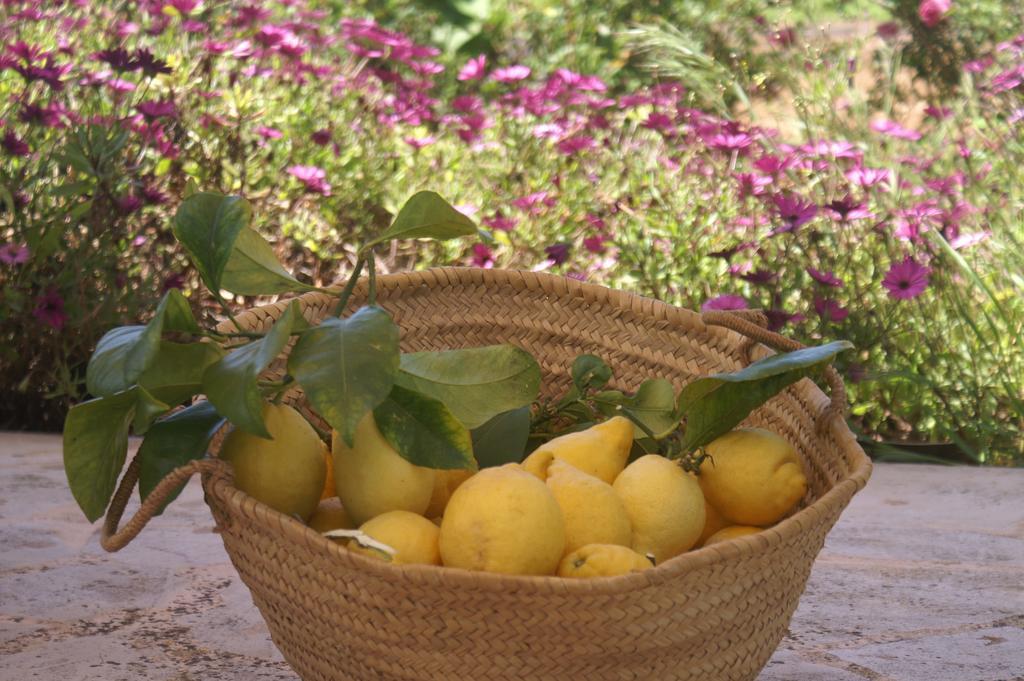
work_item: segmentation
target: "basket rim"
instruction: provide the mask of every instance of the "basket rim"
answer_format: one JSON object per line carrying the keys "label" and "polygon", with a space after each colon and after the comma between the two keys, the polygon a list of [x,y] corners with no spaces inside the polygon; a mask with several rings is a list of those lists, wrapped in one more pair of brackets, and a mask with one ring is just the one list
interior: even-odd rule
{"label": "basket rim", "polygon": [[[590,579],[569,579],[556,576],[509,575],[430,565],[395,565],[350,551],[298,521],[259,502],[220,477],[203,476],[208,505],[215,500],[227,507],[229,516],[239,514],[282,533],[290,541],[305,545],[308,549],[326,551],[349,568],[363,571],[371,576],[390,581],[398,579],[411,584],[426,586],[440,584],[479,591],[531,591],[541,594],[567,593],[582,594],[616,593],[653,587],[672,580],[682,573],[766,551],[822,522],[824,517],[838,508],[840,512],[868,481],[873,465],[842,418],[835,418],[827,426],[842,448],[853,452],[853,469],[818,499],[778,523],[755,534],[684,552],[650,569],[619,576]],[[745,337],[729,329],[706,325],[698,313],[654,299],[548,273],[517,270],[490,270],[466,267],[440,267],[378,276],[377,292],[416,285],[504,284],[534,289],[541,288],[554,294],[571,295],[642,314],[657,321],[685,321],[727,341]],[[241,323],[254,316],[265,316],[271,307],[280,312],[295,298],[307,301],[331,298],[322,293],[312,292],[241,312],[236,318]],[[803,400],[813,404],[828,401],[824,393],[810,380],[804,379],[792,386]],[[357,283],[354,299],[367,288],[367,280]]]}

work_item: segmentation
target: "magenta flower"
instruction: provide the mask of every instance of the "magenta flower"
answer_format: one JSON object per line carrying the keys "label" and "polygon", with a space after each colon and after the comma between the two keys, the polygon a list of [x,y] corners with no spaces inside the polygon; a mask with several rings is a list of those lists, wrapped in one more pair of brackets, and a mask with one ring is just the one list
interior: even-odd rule
{"label": "magenta flower", "polygon": [[167,0],[167,4],[174,8],[181,14],[186,16],[193,12],[199,4],[199,0]]}
{"label": "magenta flower", "polygon": [[531,75],[532,71],[529,66],[519,65],[498,68],[493,71],[490,76],[491,80],[502,83],[511,83],[520,81],[526,79]]}
{"label": "magenta flower", "polygon": [[752,284],[765,284],[770,283],[777,279],[778,275],[776,272],[764,269],[758,269],[758,270],[746,273],[740,274],[740,278]]}
{"label": "magenta flower", "polygon": [[847,171],[846,178],[851,182],[865,188],[877,187],[887,188],[892,179],[892,172],[888,169],[864,167],[858,167]]}
{"label": "magenta flower", "polygon": [[271,140],[284,138],[283,132],[278,129],[272,127],[260,125],[255,128],[255,133],[264,140]]}
{"label": "magenta flower", "polygon": [[539,215],[543,213],[545,208],[550,207],[555,205],[556,201],[555,197],[551,196],[545,191],[539,191],[516,199],[511,202],[512,206],[516,207],[528,212],[532,215]]}
{"label": "magenta flower", "polygon": [[640,125],[645,128],[657,131],[667,135],[673,135],[676,131],[675,121],[669,116],[663,113],[657,112],[651,112],[648,116]]}
{"label": "magenta flower", "polygon": [[168,74],[172,73],[172,68],[164,61],[157,58],[147,49],[138,49],[134,54],[133,61],[137,68],[141,69],[144,75],[151,77],[161,74]]}
{"label": "magenta flower", "polygon": [[805,271],[817,282],[826,286],[839,288],[843,286],[843,282],[831,272],[822,272],[808,266]]}
{"label": "magenta flower", "polygon": [[331,196],[331,186],[326,180],[326,172],[321,168],[314,166],[305,166],[297,165],[287,168],[287,172],[300,181],[305,187],[307,192],[320,194],[324,196]]}
{"label": "magenta flower", "polygon": [[916,141],[920,140],[922,136],[919,132],[905,128],[893,121],[884,118],[875,121],[870,124],[870,128],[875,131],[897,139],[901,139],[911,141]]}
{"label": "magenta flower", "polygon": [[504,216],[498,212],[493,215],[482,219],[481,222],[492,229],[508,232],[514,230],[518,223],[518,219]]}
{"label": "magenta flower", "polygon": [[950,11],[952,3],[951,0],[921,0],[918,7],[918,17],[925,26],[929,28],[933,28],[943,21],[946,15]]}
{"label": "magenta flower", "polygon": [[331,142],[332,138],[332,132],[330,128],[323,128],[311,133],[310,138],[313,142],[319,146],[325,146]]}
{"label": "magenta flower", "polygon": [[146,101],[137,105],[136,108],[147,120],[153,120],[164,117],[171,118],[177,117],[178,112],[174,101]]}
{"label": "magenta flower", "polygon": [[595,146],[595,141],[593,137],[580,134],[565,138],[559,141],[556,145],[558,151],[564,155],[570,156]]}
{"label": "magenta flower", "polygon": [[64,302],[62,298],[56,290],[51,288],[43,295],[36,298],[36,306],[33,312],[33,316],[39,321],[50,326],[59,331],[64,325],[68,318],[64,308]]}
{"label": "magenta flower", "polygon": [[781,309],[774,308],[763,311],[768,320],[768,329],[772,331],[778,331],[791,322],[799,322],[805,319],[804,315],[797,313],[789,313]]}
{"label": "magenta flower", "polygon": [[123,48],[115,48],[97,52],[92,55],[94,59],[106,63],[115,71],[121,73],[138,70],[141,66],[133,55]]}
{"label": "magenta flower", "polygon": [[847,196],[842,199],[832,201],[827,206],[828,212],[841,222],[851,222],[855,220],[868,219],[875,218],[874,214],[868,208],[867,204],[855,202],[851,196]]}
{"label": "magenta flower", "polygon": [[820,318],[825,322],[837,322],[845,320],[849,316],[849,311],[833,299],[816,296],[814,300],[814,307]]}
{"label": "magenta flower", "polygon": [[603,235],[593,235],[583,239],[583,244],[587,251],[591,253],[598,254],[604,253],[607,249],[605,245],[606,237]]}
{"label": "magenta flower", "polygon": [[922,293],[929,283],[930,269],[916,262],[913,258],[908,256],[902,262],[892,265],[883,280],[882,284],[889,292],[891,298],[903,300],[915,298]]}
{"label": "magenta flower", "polygon": [[567,243],[562,242],[550,245],[545,248],[545,252],[550,262],[555,265],[560,265],[565,263],[568,259],[571,252],[571,245]]}
{"label": "magenta flower", "polygon": [[472,249],[473,253],[472,260],[474,266],[484,268],[493,268],[494,264],[493,254],[490,248],[486,244],[478,243],[473,245]]}
{"label": "magenta flower", "polygon": [[0,261],[9,265],[13,265],[22,264],[28,261],[30,253],[28,247],[24,245],[20,245],[11,243],[0,246]]}
{"label": "magenta flower", "polygon": [[164,293],[172,289],[184,289],[186,281],[184,275],[179,272],[175,272],[166,277],[162,283],[161,288],[161,292]]}
{"label": "magenta flower", "polygon": [[701,307],[701,311],[718,310],[739,310],[748,308],[748,303],[746,299],[738,295],[724,294],[708,300],[703,303]]}
{"label": "magenta flower", "polygon": [[457,76],[458,81],[465,81],[478,80],[484,77],[486,70],[486,55],[482,54],[470,59],[460,70]]}
{"label": "magenta flower", "polygon": [[716,150],[727,152],[739,152],[748,148],[753,144],[754,140],[752,136],[746,133],[729,134],[727,133],[719,133],[710,137],[706,142],[709,147]]}
{"label": "magenta flower", "polygon": [[404,137],[403,141],[414,149],[418,150],[426,147],[436,142],[436,139],[433,135],[420,138],[410,137]]}
{"label": "magenta flower", "polygon": [[773,194],[772,199],[778,216],[784,225],[772,231],[770,236],[795,231],[811,220],[817,215],[818,209],[813,203],[802,201],[796,196],[781,194]]}
{"label": "magenta flower", "polygon": [[28,156],[30,153],[30,147],[24,140],[20,138],[12,131],[8,130],[0,141],[0,146],[10,155],[16,157]]}

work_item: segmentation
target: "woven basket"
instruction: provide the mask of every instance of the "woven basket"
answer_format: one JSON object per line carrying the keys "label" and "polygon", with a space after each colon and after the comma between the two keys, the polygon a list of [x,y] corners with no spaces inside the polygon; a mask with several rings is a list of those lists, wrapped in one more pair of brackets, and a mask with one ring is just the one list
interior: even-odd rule
{"label": "woven basket", "polygon": [[[782,639],[824,538],[854,494],[866,483],[872,466],[841,418],[844,390],[835,372],[829,372],[832,402],[808,379],[795,384],[752,415],[746,424],[767,427],[793,443],[802,458],[809,485],[798,512],[761,533],[683,554],[647,571],[599,580],[504,576],[431,566],[395,566],[351,552],[233,488],[228,465],[214,458],[194,462],[169,474],[120,532],[117,527],[137,476],[137,463],[130,465],[108,513],[102,542],[108,550],[119,550],[141,530],[163,498],[194,473],[202,472],[206,497],[228,553],[266,622],[275,643],[303,681],[668,680],[754,680]],[[560,395],[570,383],[570,363],[580,353],[595,353],[614,367],[614,388],[633,390],[648,377],[666,377],[679,388],[697,376],[738,369],[770,352],[763,343],[785,350],[800,346],[757,325],[757,314],[695,313],[648,299],[552,275],[514,271],[446,268],[379,277],[377,299],[401,327],[404,352],[512,343],[530,351],[542,366],[544,395]],[[287,307],[283,302],[247,311],[237,318],[243,328],[266,331]],[[300,297],[306,319],[315,323],[330,313],[334,299],[315,293]],[[352,310],[364,301],[365,285],[361,283],[352,299]],[[282,373],[282,358],[269,371]]]}

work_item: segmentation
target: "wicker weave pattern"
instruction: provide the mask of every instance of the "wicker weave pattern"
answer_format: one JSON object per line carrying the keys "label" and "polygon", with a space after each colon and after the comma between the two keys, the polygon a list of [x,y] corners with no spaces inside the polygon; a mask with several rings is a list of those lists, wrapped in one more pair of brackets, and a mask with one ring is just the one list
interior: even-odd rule
{"label": "wicker weave pattern", "polygon": [[[294,520],[278,514],[234,488],[225,475],[204,475],[207,496],[227,551],[266,620],[275,643],[304,681],[442,681],[612,679],[739,681],[754,679],[781,640],[824,539],[853,494],[866,483],[871,466],[842,420],[827,412],[831,403],[812,382],[802,380],[758,411],[748,422],[775,430],[794,444],[804,461],[810,487],[800,510],[768,531],[681,555],[652,570],[604,580],[509,577],[427,566],[393,566],[346,551]],[[531,352],[543,366],[545,394],[559,395],[569,383],[568,370],[575,355],[586,351],[601,356],[615,369],[615,387],[632,391],[647,377],[662,376],[681,387],[694,377],[716,371],[737,369],[769,351],[736,332],[707,324],[700,315],[647,299],[545,274],[448,268],[380,277],[377,298],[401,326],[404,351],[468,347],[509,341]],[[284,312],[285,302],[243,313],[238,319],[245,328],[265,331]],[[315,323],[330,313],[334,300],[318,293],[301,296],[306,318]],[[352,310],[365,300],[362,284],[352,298]],[[288,397],[303,407],[300,391]],[[283,373],[282,360],[270,372]],[[824,428],[815,427],[824,412]]]}

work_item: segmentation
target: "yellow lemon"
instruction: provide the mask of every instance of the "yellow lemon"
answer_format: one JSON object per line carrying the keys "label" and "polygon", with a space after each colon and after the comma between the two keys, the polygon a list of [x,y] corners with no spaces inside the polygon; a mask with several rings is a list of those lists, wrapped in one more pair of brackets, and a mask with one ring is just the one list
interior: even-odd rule
{"label": "yellow lemon", "polygon": [[781,519],[797,504],[806,492],[807,482],[798,455],[792,446],[782,438],[766,429],[737,429],[718,438],[705,448],[711,458],[705,460],[700,469],[700,484],[707,498],[733,525],[769,526]]}
{"label": "yellow lemon", "polygon": [[326,473],[324,485],[321,495],[321,501],[337,496],[334,472],[333,456],[325,446],[324,451],[324,456],[326,467]]}
{"label": "yellow lemon", "polygon": [[[634,429],[631,420],[621,416],[617,416],[582,431],[562,435],[540,446],[531,456],[544,457],[548,453],[557,459],[564,460],[578,469],[611,484],[625,466],[632,446]],[[525,461],[524,468],[530,470]]]}
{"label": "yellow lemon", "polygon": [[729,526],[720,530],[711,536],[705,541],[704,546],[706,546],[744,536],[755,534],[761,532],[763,528],[750,526]]}
{"label": "yellow lemon", "polygon": [[336,486],[339,498],[352,519],[360,524],[380,514],[394,510],[403,510],[422,515],[430,502],[433,493],[435,473],[432,469],[416,466],[400,456],[383,437],[376,425],[371,411],[357,425],[353,447],[349,448],[337,432],[332,436]]}
{"label": "yellow lemon", "polygon": [[432,495],[424,515],[429,518],[441,517],[453,492],[475,473],[471,470],[454,469],[456,470],[436,470]]}
{"label": "yellow lemon", "polygon": [[[439,530],[435,524],[421,516],[407,511],[396,510],[384,513],[363,524],[359,530],[373,539],[392,548],[395,552],[391,557],[392,564],[422,564],[437,565],[441,564],[438,542]],[[349,549],[382,559],[385,558],[378,550],[361,547],[353,540],[349,545]]]}
{"label": "yellow lemon", "polygon": [[559,565],[558,576],[569,578],[588,578],[614,576],[647,569],[653,567],[651,560],[631,549],[620,545],[596,544],[588,544],[565,556]]}
{"label": "yellow lemon", "polygon": [[273,439],[265,439],[236,428],[225,439],[219,456],[233,465],[235,487],[280,512],[306,520],[314,512],[320,499],[326,473],[326,468],[323,451],[326,447],[310,424],[293,408],[284,404],[265,404],[261,413],[267,430]]}
{"label": "yellow lemon", "polygon": [[308,526],[321,533],[337,529],[353,529],[355,526],[337,497],[321,500],[315,511],[307,522]]}
{"label": "yellow lemon", "polygon": [[659,564],[693,547],[706,524],[704,499],[700,486],[695,477],[683,471],[676,463],[660,455],[650,454],[642,457],[630,464],[615,480],[613,488],[623,502],[630,519],[633,533],[632,548],[642,554],[652,553]]}
{"label": "yellow lemon", "polygon": [[542,481],[546,481],[548,474],[549,467],[554,460],[554,452],[547,450],[535,450],[520,464],[523,470],[533,475]]}
{"label": "yellow lemon", "polygon": [[444,566],[508,574],[549,575],[554,573],[563,554],[565,543],[565,526],[558,504],[546,485],[514,463],[499,467],[484,469],[467,480],[452,494],[442,521],[440,531],[440,549]]}
{"label": "yellow lemon", "polygon": [[729,521],[724,518],[724,516],[708,502],[705,494],[705,514],[706,516],[705,525],[700,537],[695,546],[702,546],[708,538],[723,528],[729,525]]}
{"label": "yellow lemon", "polygon": [[565,552],[570,553],[588,544],[609,544],[630,546],[632,538],[630,519],[622,502],[609,484],[593,476],[582,472],[564,461],[555,460],[549,468],[546,483],[561,509],[565,525],[566,543]]}

